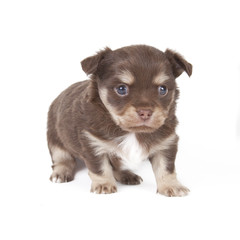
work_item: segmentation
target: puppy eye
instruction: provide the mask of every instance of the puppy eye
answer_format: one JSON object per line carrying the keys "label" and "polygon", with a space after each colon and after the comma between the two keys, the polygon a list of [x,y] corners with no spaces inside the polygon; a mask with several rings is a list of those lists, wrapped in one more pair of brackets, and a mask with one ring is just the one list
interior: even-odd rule
{"label": "puppy eye", "polygon": [[163,96],[165,96],[168,92],[168,90],[166,86],[159,86],[158,90],[160,95]]}
{"label": "puppy eye", "polygon": [[124,96],[128,94],[128,86],[124,85],[119,85],[119,86],[115,88],[115,92],[116,91],[118,95]]}

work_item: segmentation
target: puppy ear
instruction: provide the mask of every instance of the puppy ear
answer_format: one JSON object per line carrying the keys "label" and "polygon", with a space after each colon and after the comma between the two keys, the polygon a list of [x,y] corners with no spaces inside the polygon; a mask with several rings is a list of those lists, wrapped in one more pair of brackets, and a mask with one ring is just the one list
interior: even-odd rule
{"label": "puppy ear", "polygon": [[170,62],[172,66],[173,73],[176,78],[181,75],[184,70],[188,75],[190,77],[192,74],[192,65],[185,60],[180,54],[169,49],[168,48],[165,52],[166,57],[167,57]]}
{"label": "puppy ear", "polygon": [[81,60],[81,65],[83,70],[87,75],[91,74],[95,74],[101,61],[103,60],[107,53],[111,52],[112,50],[110,48],[106,47],[104,50],[100,51],[95,55],[87,58],[82,61]]}

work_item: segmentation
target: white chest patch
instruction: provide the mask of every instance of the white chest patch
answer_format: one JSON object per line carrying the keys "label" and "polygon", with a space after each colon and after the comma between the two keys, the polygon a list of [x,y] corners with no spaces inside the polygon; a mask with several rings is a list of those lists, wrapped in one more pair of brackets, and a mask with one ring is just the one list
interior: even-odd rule
{"label": "white chest patch", "polygon": [[122,168],[125,169],[133,170],[137,168],[140,163],[148,158],[148,155],[144,148],[140,145],[134,133],[129,133],[131,134],[126,135],[118,146],[116,150],[116,155],[120,157],[122,160],[122,164],[123,164]]}
{"label": "white chest patch", "polygon": [[98,138],[94,136],[90,133],[86,131],[85,130],[84,134],[89,140],[89,142],[93,148],[95,152],[96,155],[108,154],[112,154],[117,155],[120,159],[121,157],[122,169],[125,170],[135,170],[142,161],[147,159],[149,155],[149,153],[141,146],[136,137],[134,133],[130,133],[124,136],[119,138],[112,141],[105,141]]}

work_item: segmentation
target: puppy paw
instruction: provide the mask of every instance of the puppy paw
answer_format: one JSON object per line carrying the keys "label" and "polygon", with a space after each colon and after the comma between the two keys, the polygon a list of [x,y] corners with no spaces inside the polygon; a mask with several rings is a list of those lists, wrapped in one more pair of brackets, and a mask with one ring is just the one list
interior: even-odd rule
{"label": "puppy paw", "polygon": [[98,184],[100,183],[93,183],[91,188],[91,192],[93,192],[99,194],[108,194],[117,192],[117,187],[114,185],[110,183]]}
{"label": "puppy paw", "polygon": [[126,170],[127,171],[122,171],[118,172],[115,174],[114,175],[117,180],[118,181],[123,184],[130,185],[137,185],[141,183],[143,181],[141,177],[131,172]]}
{"label": "puppy paw", "polygon": [[50,175],[50,180],[55,183],[60,183],[69,182],[73,180],[73,176],[72,171],[68,171],[66,168],[63,172],[63,169],[59,170],[54,170],[51,176]]}
{"label": "puppy paw", "polygon": [[171,197],[182,197],[187,195],[190,191],[189,189],[184,186],[180,184],[177,184],[173,185],[165,185],[158,187],[157,192],[158,193],[159,193],[166,196]]}
{"label": "puppy paw", "polygon": [[50,180],[55,183],[60,183],[69,182],[73,180],[73,177],[71,175],[59,174],[61,175],[57,174],[55,174],[55,173],[51,175]]}

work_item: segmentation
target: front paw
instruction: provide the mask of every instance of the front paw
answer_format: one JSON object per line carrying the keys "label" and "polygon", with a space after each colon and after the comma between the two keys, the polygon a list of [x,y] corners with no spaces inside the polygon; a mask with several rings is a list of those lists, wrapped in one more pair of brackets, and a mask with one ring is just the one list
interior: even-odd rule
{"label": "front paw", "polygon": [[178,183],[177,184],[165,185],[159,186],[157,190],[157,193],[159,193],[166,196],[171,197],[182,197],[187,195],[190,191],[189,189],[182,185]]}
{"label": "front paw", "polygon": [[92,192],[99,194],[108,194],[117,192],[117,188],[116,185],[114,185],[110,183],[98,184],[100,183],[92,183],[91,189],[91,193]]}

